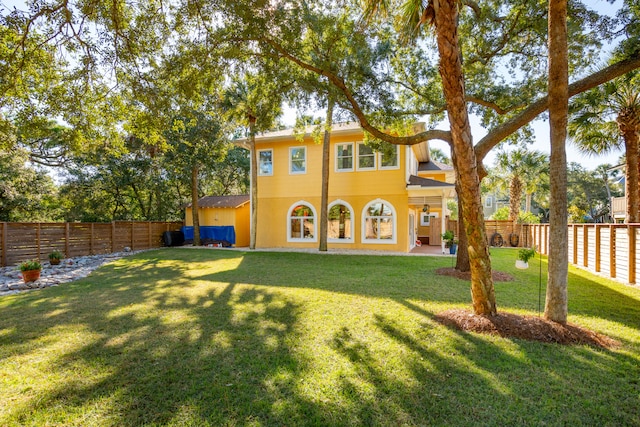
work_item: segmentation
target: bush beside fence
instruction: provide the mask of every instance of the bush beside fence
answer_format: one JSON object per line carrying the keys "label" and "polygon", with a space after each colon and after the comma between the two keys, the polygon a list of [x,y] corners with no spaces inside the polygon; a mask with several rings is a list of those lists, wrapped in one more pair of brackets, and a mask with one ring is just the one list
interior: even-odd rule
{"label": "bush beside fence", "polygon": [[70,257],[111,253],[121,251],[127,246],[132,250],[148,249],[162,246],[162,232],[179,230],[184,222],[159,222],[115,221],[110,223],[26,223],[0,222],[0,266],[14,265],[24,260],[33,259],[46,260],[50,252],[57,250]]}

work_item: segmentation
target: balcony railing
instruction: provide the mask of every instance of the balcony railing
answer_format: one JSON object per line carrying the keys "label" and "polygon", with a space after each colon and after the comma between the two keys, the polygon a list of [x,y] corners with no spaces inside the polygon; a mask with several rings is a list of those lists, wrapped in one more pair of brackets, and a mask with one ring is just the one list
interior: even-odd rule
{"label": "balcony railing", "polygon": [[624,217],[626,213],[626,198],[624,197],[613,197],[612,200],[612,213],[614,217],[620,217],[620,216]]}

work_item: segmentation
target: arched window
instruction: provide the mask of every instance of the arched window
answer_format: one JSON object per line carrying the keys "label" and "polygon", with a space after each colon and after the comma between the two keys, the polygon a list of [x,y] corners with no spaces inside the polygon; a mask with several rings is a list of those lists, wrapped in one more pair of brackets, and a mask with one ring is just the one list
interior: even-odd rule
{"label": "arched window", "polygon": [[381,199],[378,199],[368,204],[363,210],[362,239],[363,243],[396,243],[396,215],[395,210],[391,204]]}
{"label": "arched window", "polygon": [[289,209],[287,229],[287,240],[293,242],[299,241],[302,242],[313,242],[317,241],[315,219],[317,215],[313,206],[306,202],[300,201],[295,204]]}
{"label": "arched window", "polygon": [[347,203],[341,200],[336,200],[328,206],[328,225],[327,240],[336,243],[352,243],[354,234],[353,221],[354,217],[352,207]]}

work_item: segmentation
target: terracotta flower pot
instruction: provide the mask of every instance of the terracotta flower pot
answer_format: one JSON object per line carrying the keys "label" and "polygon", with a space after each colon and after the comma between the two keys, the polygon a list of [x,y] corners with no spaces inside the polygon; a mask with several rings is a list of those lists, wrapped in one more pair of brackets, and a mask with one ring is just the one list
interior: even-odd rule
{"label": "terracotta flower pot", "polygon": [[54,258],[49,260],[51,266],[52,265],[59,265],[61,261],[59,258]]}
{"label": "terracotta flower pot", "polygon": [[35,281],[39,279],[40,278],[41,270],[28,270],[26,271],[22,271],[22,276],[25,283],[27,283]]}

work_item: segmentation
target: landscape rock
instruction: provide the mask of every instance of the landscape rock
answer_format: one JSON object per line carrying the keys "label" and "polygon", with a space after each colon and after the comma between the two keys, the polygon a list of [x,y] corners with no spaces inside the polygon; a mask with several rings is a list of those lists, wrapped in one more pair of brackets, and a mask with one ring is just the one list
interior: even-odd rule
{"label": "landscape rock", "polygon": [[119,252],[110,254],[87,256],[65,259],[58,265],[43,264],[40,278],[36,281],[24,284],[20,271],[17,266],[0,267],[0,297],[30,290],[41,289],[66,283],[88,276],[92,271],[109,262],[138,253],[143,251],[133,251],[129,251]]}

